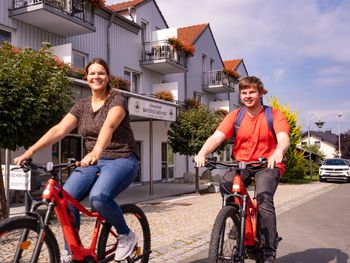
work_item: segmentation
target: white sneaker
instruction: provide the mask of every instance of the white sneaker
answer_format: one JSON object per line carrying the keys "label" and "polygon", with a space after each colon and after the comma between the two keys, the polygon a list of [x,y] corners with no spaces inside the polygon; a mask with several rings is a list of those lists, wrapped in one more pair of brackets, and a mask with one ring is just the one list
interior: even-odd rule
{"label": "white sneaker", "polygon": [[118,238],[118,244],[117,248],[115,252],[115,256],[114,260],[116,261],[120,261],[126,259],[130,254],[133,250],[138,241],[138,239],[137,237],[131,229],[128,235],[119,235]]}
{"label": "white sneaker", "polygon": [[60,258],[60,263],[71,263],[72,261],[72,256],[69,254],[67,250],[65,250],[61,253]]}

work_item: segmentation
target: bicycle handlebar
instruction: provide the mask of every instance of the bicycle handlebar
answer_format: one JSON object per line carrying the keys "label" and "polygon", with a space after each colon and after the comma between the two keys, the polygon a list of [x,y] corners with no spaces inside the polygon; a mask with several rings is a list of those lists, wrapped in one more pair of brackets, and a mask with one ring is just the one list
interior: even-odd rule
{"label": "bicycle handlebar", "polygon": [[262,157],[255,161],[248,162],[238,161],[225,162],[217,161],[215,157],[213,157],[207,159],[206,164],[205,166],[210,169],[214,169],[218,167],[218,166],[222,166],[230,168],[244,169],[255,168],[262,168],[267,166],[268,162],[268,161],[266,158]]}
{"label": "bicycle handlebar", "polygon": [[71,168],[75,168],[79,166],[79,162],[72,158],[70,160],[69,158],[67,163],[60,163],[55,165],[54,166],[52,162],[49,162],[45,165],[39,164],[32,161],[32,158],[28,158],[20,167],[16,167],[11,169],[11,170],[22,169],[26,172],[30,170],[40,170],[46,173],[48,173],[52,174],[58,171],[58,170],[62,170]]}

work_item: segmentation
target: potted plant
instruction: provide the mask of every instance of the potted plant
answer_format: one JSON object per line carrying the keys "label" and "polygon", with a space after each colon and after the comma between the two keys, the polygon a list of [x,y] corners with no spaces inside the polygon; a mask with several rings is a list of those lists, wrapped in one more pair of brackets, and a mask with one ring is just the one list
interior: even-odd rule
{"label": "potted plant", "polygon": [[183,52],[185,55],[186,56],[193,56],[195,52],[195,47],[192,45],[188,44],[184,44],[179,40],[176,38],[168,38],[167,41],[171,46],[179,52]]}
{"label": "potted plant", "polygon": [[93,8],[98,9],[99,9],[105,6],[105,0],[86,0],[90,2]]}
{"label": "potted plant", "polygon": [[223,72],[228,76],[233,78],[237,80],[240,78],[240,74],[236,71],[232,70],[233,69],[224,68]]}
{"label": "potted plant", "polygon": [[166,101],[170,101],[173,102],[174,100],[174,96],[172,92],[168,90],[160,90],[155,93],[156,98],[162,100]]}
{"label": "potted plant", "polygon": [[110,77],[109,81],[113,89],[114,88],[121,89],[121,90],[130,91],[130,85],[129,81],[116,76],[110,75]]}

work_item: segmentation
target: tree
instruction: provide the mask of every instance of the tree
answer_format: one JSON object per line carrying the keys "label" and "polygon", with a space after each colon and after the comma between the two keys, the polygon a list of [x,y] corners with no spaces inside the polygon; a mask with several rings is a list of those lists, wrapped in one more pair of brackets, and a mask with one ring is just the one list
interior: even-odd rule
{"label": "tree", "polygon": [[342,158],[350,159],[350,130],[346,131],[348,132],[343,133],[340,135],[341,145],[341,150]]}
{"label": "tree", "polygon": [[[66,112],[72,101],[72,92],[69,86],[70,81],[67,77],[70,67],[65,64],[52,54],[47,43],[43,43],[43,46],[37,51],[30,48],[18,49],[8,43],[3,43],[0,48],[0,148],[7,148],[11,150],[15,150],[19,147],[27,147],[31,145],[47,131],[52,126],[58,122]],[[0,218],[4,218],[8,216],[7,211],[3,179],[0,168]]]}
{"label": "tree", "polygon": [[[225,115],[220,112],[216,113],[208,108],[207,106],[188,103],[187,106],[192,105],[180,111],[179,115],[174,123],[172,123],[168,132],[168,141],[175,153],[179,153],[182,155],[192,156],[197,154],[209,136],[214,132]],[[199,192],[199,185],[198,168],[196,168],[195,185],[197,193]],[[226,144],[222,144],[217,150],[219,152],[223,150]]]}
{"label": "tree", "polygon": [[290,146],[288,150],[285,155],[287,159],[287,163],[286,167],[287,169],[286,173],[283,177],[284,180],[293,179],[303,178],[305,173],[304,166],[304,161],[303,152],[297,151],[297,146],[301,139],[301,126],[297,122],[298,112],[292,112],[288,105],[281,105],[278,101],[276,97],[268,98],[268,104],[272,107],[276,108],[282,111],[286,118],[290,126]]}

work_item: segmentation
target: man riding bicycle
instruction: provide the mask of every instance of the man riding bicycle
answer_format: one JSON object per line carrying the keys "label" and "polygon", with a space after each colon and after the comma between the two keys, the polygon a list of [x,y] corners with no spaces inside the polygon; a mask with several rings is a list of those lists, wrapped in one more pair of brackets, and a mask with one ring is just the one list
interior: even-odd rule
{"label": "man riding bicycle", "polygon": [[[253,76],[244,78],[240,81],[239,86],[240,97],[244,107],[235,110],[229,113],[221,123],[215,132],[209,137],[195,157],[195,162],[197,167],[201,167],[205,165],[207,156],[211,153],[224,141],[234,136],[235,137],[233,150],[232,154],[235,160],[243,161],[247,162],[256,160],[260,157],[264,157],[268,158],[268,167],[260,171],[255,174],[256,190],[256,194],[259,207],[260,235],[263,253],[263,262],[276,262],[276,251],[277,247],[276,240],[277,233],[276,226],[276,217],[273,197],[278,185],[280,176],[286,171],[285,165],[282,161],[285,154],[290,144],[289,133],[289,125],[284,115],[280,110],[272,108],[272,109],[262,105],[262,96],[268,92],[264,88],[261,80]],[[222,193],[227,189],[232,190],[232,181],[230,182],[223,182],[220,187]],[[272,117],[267,114],[269,110]]]}

